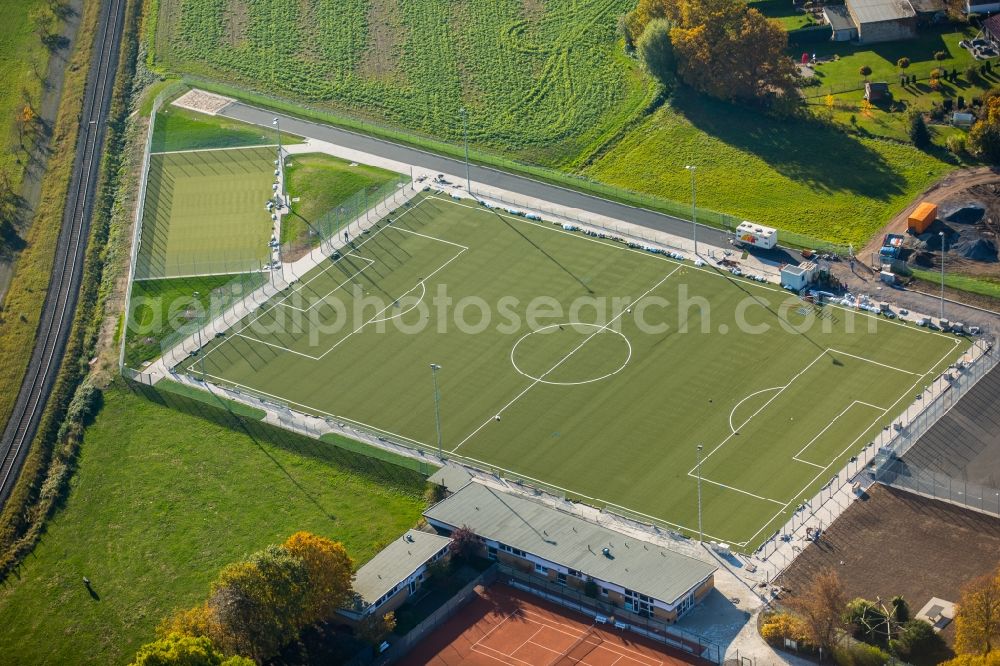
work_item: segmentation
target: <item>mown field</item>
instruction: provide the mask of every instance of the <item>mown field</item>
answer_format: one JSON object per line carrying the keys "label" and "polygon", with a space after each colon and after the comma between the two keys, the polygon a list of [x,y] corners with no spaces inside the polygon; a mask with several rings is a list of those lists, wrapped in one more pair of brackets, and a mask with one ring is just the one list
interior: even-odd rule
{"label": "mown field", "polygon": [[685,92],[678,94],[672,107],[661,109],[587,170],[593,178],[625,188],[655,193],[669,199],[690,200],[690,179],[684,165],[697,164],[698,205],[820,238],[859,245],[925,188],[954,167],[933,156],[903,143],[852,136],[815,122],[783,120],[760,115]]}
{"label": "mown field", "polygon": [[468,109],[468,133],[475,144],[502,150],[511,157],[564,166],[590,153],[644,108],[652,96],[652,85],[624,55],[615,35],[616,17],[631,9],[631,0],[472,0],[460,3],[442,0],[406,4],[379,0],[318,0],[300,3],[283,0],[160,0],[155,48],[156,61],[167,68],[239,82],[259,92],[282,95],[349,112],[445,139],[458,140],[464,132],[460,108]]}
{"label": "mown field", "polygon": [[[154,51],[157,63],[168,69],[233,83],[254,91],[299,100],[314,106],[457,143],[462,139],[461,107],[468,109],[469,136],[474,147],[503,158],[556,168],[637,193],[685,203],[690,197],[685,164],[699,164],[698,203],[703,207],[829,241],[859,243],[954,165],[899,142],[883,142],[846,134],[816,123],[787,123],[681,92],[670,105],[645,116],[654,88],[635,60],[626,56],[615,31],[616,20],[632,3],[618,0],[516,0],[452,2],[433,0],[418,6],[374,0],[248,3],[243,0],[160,0]],[[895,66],[896,47],[882,45],[845,56],[845,63],[824,64],[827,83],[841,85],[855,77],[862,60],[886,78]],[[938,48],[950,54],[945,66],[961,65],[954,35],[932,34],[905,47],[918,75],[929,67]],[[756,3],[767,14],[793,24],[805,20],[774,2]],[[905,140],[893,118],[881,132],[876,121],[860,116],[859,124],[874,133]],[[848,113],[834,117],[847,128]]]}
{"label": "mown field", "polygon": [[[4,645],[2,662],[13,664],[126,664],[139,645],[152,639],[156,623],[172,609],[193,604],[205,597],[208,585],[222,566],[302,529],[343,541],[356,563],[363,562],[418,520],[422,506],[423,477],[411,471],[366,459],[334,447],[288,434],[269,436],[269,430],[235,431],[115,388],[106,394],[106,402],[94,425],[88,428],[66,506],[49,524],[46,535],[19,572],[0,589],[0,644]],[[94,598],[81,583],[85,575],[93,582]],[[187,409],[200,405],[189,401]]]}

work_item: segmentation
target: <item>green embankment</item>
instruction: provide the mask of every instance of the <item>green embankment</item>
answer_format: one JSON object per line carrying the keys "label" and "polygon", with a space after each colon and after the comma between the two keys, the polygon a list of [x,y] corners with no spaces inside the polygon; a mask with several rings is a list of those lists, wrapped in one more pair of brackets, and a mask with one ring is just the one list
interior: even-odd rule
{"label": "green embankment", "polygon": [[[16,576],[0,590],[0,638],[6,663],[114,664],[127,662],[139,645],[151,639],[157,622],[173,609],[194,604],[205,597],[208,585],[222,566],[268,544],[281,541],[297,530],[308,530],[343,542],[357,563],[363,562],[418,520],[422,507],[423,477],[410,470],[374,462],[321,443],[258,425],[239,432],[214,423],[211,414],[220,410],[203,404],[207,419],[180,412],[168,393],[160,395],[171,407],[160,406],[118,387],[106,393],[104,407],[87,433],[65,508],[50,521],[46,535]],[[195,412],[200,403],[178,397],[184,408]],[[93,597],[81,582],[84,575],[92,580]]]}

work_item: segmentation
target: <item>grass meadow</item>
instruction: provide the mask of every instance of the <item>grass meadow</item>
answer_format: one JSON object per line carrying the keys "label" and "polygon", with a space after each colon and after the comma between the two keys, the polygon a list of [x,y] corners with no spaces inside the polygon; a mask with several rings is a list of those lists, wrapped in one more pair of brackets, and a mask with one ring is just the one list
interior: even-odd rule
{"label": "grass meadow", "polygon": [[[222,566],[302,529],[342,541],[358,565],[416,522],[422,509],[423,477],[411,471],[362,458],[332,446],[259,426],[237,431],[213,422],[210,412],[225,413],[196,401],[187,401],[187,411],[206,410],[205,418],[155,403],[118,387],[105,393],[105,405],[86,435],[66,504],[49,523],[46,534],[16,576],[0,588],[0,639],[5,663],[126,664],[140,644],[152,640],[156,623],[174,608],[190,606],[206,597],[207,586]],[[84,576],[91,579],[96,596],[90,596],[81,581]]]}
{"label": "grass meadow", "polygon": [[655,193],[665,198],[682,201],[690,199],[690,177],[684,165],[697,164],[697,194],[699,206],[815,237],[859,246],[916,195],[954,167],[932,155],[898,142],[853,136],[816,122],[773,118],[680,90],[671,106],[658,110],[585,172],[594,179],[628,189]]}
{"label": "grass meadow", "polygon": [[[156,117],[151,146],[151,152],[166,152],[186,150],[203,150],[268,145],[277,145],[277,132],[218,116],[211,116],[176,107],[168,106],[159,111]],[[301,143],[301,138],[283,132],[281,139],[283,144]]]}
{"label": "grass meadow", "polygon": [[297,154],[288,158],[286,172],[288,195],[293,198],[290,214],[283,216],[281,230],[281,243],[311,244],[309,240],[310,226],[348,200],[364,191],[374,193],[383,185],[398,178],[398,174],[372,166],[353,163],[324,154]]}

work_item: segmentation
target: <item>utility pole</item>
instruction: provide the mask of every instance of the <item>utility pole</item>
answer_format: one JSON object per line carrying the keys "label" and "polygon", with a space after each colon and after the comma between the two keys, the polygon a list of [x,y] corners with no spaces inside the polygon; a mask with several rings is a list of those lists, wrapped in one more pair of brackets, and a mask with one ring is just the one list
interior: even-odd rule
{"label": "utility pole", "polygon": [[945,269],[945,235],[943,231],[938,233],[939,235],[941,246],[941,270],[940,293],[940,319],[944,319],[944,291]]}
{"label": "utility pole", "polygon": [[443,458],[442,451],[442,439],[440,413],[440,397],[437,380],[437,373],[441,368],[440,364],[431,363],[430,367],[432,371],[432,376],[434,391],[435,415],[437,438],[437,446],[439,458]]}
{"label": "utility pole", "polygon": [[460,110],[463,120],[464,143],[465,149],[466,172],[467,180],[467,192],[472,196],[470,172],[469,151],[467,111],[463,106]]}
{"label": "utility pole", "polygon": [[[205,381],[205,370],[204,359],[205,355],[202,340],[202,327],[204,326],[204,322],[199,322],[197,330],[200,361],[202,374],[202,381]],[[200,294],[197,290],[193,292],[193,297],[195,301],[195,305],[200,311],[201,307],[200,301],[198,301]]]}
{"label": "utility pole", "polygon": [[692,165],[687,165],[685,168],[689,171],[690,175],[691,183],[692,213],[692,225],[695,257],[698,257],[697,236],[696,207],[696,185],[695,176],[696,166]]}
{"label": "utility pole", "polygon": [[699,541],[703,543],[702,508],[702,487],[701,466],[703,445],[699,444],[697,447],[697,463],[696,467],[697,471],[697,484],[698,506],[698,519]]}

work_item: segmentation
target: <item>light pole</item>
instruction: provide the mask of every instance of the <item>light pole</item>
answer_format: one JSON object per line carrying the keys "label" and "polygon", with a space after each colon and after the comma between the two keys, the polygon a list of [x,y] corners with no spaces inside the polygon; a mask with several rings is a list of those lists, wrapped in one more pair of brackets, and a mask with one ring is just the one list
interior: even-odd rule
{"label": "light pole", "polygon": [[440,398],[437,380],[437,373],[441,368],[440,364],[431,363],[430,367],[432,371],[432,377],[434,389],[435,417],[437,437],[438,458],[442,458],[442,440],[440,414]]}
{"label": "light pole", "polygon": [[[202,373],[202,382],[205,378],[204,353],[201,330],[204,323],[200,321],[197,328],[198,342],[198,348]],[[192,295],[195,302],[195,305],[200,311],[201,307],[199,300],[200,293],[198,291],[194,291]]]}
{"label": "light pole", "polygon": [[939,236],[941,245],[941,271],[940,294],[940,319],[944,319],[944,290],[945,268],[945,236],[944,232],[939,232]]}
{"label": "light pole", "polygon": [[690,172],[692,207],[692,225],[695,257],[698,257],[697,238],[696,205],[696,185],[695,176],[696,166],[692,165],[688,165],[684,167]]}
{"label": "light pole", "polygon": [[459,110],[462,115],[463,123],[464,142],[467,180],[467,190],[471,196],[471,188],[470,168],[469,155],[468,130],[467,115],[467,110],[463,107]]}
{"label": "light pole", "polygon": [[700,443],[697,447],[697,462],[696,466],[697,472],[697,484],[698,506],[698,519],[699,541],[703,543],[702,512],[701,463],[701,456],[703,447]]}

